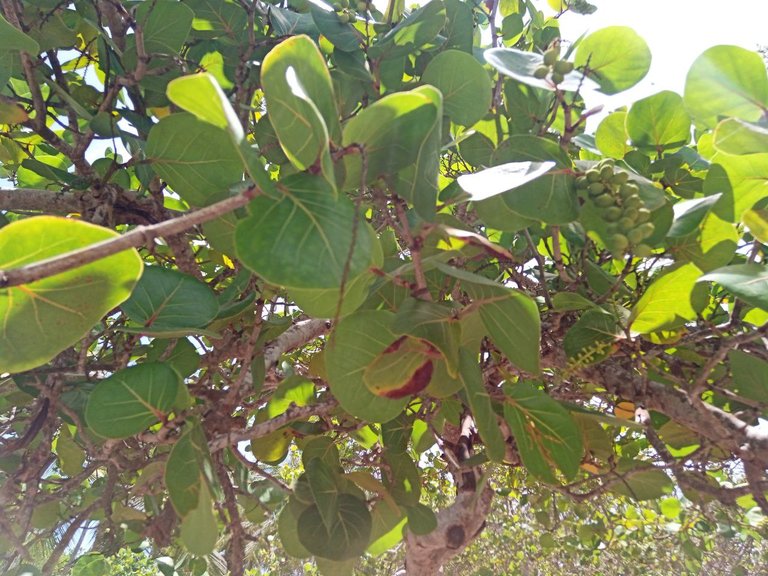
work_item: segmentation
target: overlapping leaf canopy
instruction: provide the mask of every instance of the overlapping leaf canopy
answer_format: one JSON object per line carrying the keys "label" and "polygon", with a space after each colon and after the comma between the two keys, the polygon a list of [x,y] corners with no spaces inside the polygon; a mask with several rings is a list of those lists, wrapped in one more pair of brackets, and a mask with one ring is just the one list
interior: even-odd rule
{"label": "overlapping leaf canopy", "polygon": [[[768,131],[768,74],[758,53],[721,45],[703,52],[688,72],[684,95],[662,90],[592,122],[591,105],[640,83],[652,62],[647,44],[630,28],[608,27],[578,39],[560,39],[558,22],[531,2],[431,0],[411,12],[393,0],[383,13],[368,2],[334,4],[153,0],[138,3],[42,0],[0,3],[0,335],[0,551],[3,573],[93,573],[107,565],[99,554],[138,547],[159,558],[163,574],[210,574],[223,563],[233,575],[265,565],[250,543],[276,543],[299,564],[310,557],[321,573],[347,574],[384,554],[431,574],[473,540],[495,502],[508,501],[546,528],[538,543],[546,550],[557,530],[582,525],[561,544],[561,553],[585,558],[617,541],[632,549],[632,530],[667,530],[693,570],[707,560],[691,551],[692,533],[710,548],[720,541],[691,518],[718,516],[718,530],[758,541],[766,534],[768,456],[765,325],[768,320]],[[613,498],[602,525],[582,522],[584,501]],[[586,14],[591,5],[575,1],[548,4]],[[548,514],[564,503],[558,529]],[[501,570],[519,569],[525,559],[513,558]]]}

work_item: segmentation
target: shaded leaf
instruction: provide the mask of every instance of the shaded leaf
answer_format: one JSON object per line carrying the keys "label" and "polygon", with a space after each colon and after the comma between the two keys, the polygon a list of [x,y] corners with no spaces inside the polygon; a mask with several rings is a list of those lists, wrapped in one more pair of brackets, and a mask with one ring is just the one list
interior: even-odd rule
{"label": "shaded leaf", "polygon": [[[246,266],[273,284],[302,289],[315,289],[338,288],[346,271],[347,279],[352,279],[364,272],[371,263],[375,236],[368,231],[366,223],[360,222],[354,206],[346,197],[338,197],[323,179],[306,174],[297,174],[284,179],[279,188],[283,195],[277,200],[264,196],[258,197],[249,204],[250,216],[238,222],[235,239],[238,256]],[[354,243],[354,250],[348,263],[350,248]]]}
{"label": "shaded leaf", "polygon": [[512,431],[523,462],[528,470],[541,479],[551,483],[558,482],[553,470],[556,466],[566,478],[572,479],[578,471],[583,451],[582,439],[578,427],[569,412],[559,403],[531,383],[522,381],[515,384],[504,384],[504,391],[507,397],[504,407],[504,416]]}
{"label": "shaded leaf", "polygon": [[506,448],[505,441],[500,429],[492,404],[490,397],[484,386],[483,379],[476,356],[463,348],[460,352],[459,367],[460,373],[466,395],[476,426],[486,448],[487,455],[490,460],[497,462],[503,461]]}
{"label": "shaded leaf", "polygon": [[342,561],[362,555],[368,544],[372,526],[372,519],[367,507],[364,502],[349,494],[341,494],[338,498],[338,512],[333,523],[330,527],[326,527],[317,506],[311,506],[304,510],[299,517],[297,530],[300,542],[314,555],[336,561]]}
{"label": "shaded leaf", "polygon": [[89,396],[85,414],[87,425],[97,435],[107,438],[125,438],[144,431],[147,427],[165,418],[170,411],[178,394],[179,376],[170,366],[158,363],[147,363],[126,368],[99,382]]}
{"label": "shaded leaf", "polygon": [[492,89],[491,80],[483,67],[472,55],[456,50],[447,50],[440,53],[429,62],[422,76],[421,81],[426,84],[430,84],[437,88],[442,94],[445,113],[454,123],[469,127],[473,125],[485,116],[491,104]]}
{"label": "shaded leaf", "polygon": [[752,263],[721,267],[698,278],[699,282],[709,281],[718,283],[735,296],[756,307],[768,311],[768,268],[763,265]]}
{"label": "shaded leaf", "polygon": [[219,310],[219,304],[212,290],[204,283],[178,271],[157,266],[148,266],[130,299],[123,303],[122,307],[127,316],[134,322],[159,331],[171,331],[205,327],[215,318]]}

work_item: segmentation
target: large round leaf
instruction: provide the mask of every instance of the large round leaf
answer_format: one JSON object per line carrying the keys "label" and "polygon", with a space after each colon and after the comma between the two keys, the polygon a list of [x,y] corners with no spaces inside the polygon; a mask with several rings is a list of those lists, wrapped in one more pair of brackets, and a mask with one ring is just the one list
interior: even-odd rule
{"label": "large round leaf", "polygon": [[394,314],[384,311],[360,311],[343,319],[336,328],[326,348],[325,355],[326,368],[331,391],[344,409],[355,417],[373,422],[386,422],[400,414],[410,398],[394,400],[378,397],[369,390],[364,382],[364,374],[368,366],[398,337],[390,330],[395,318]]}
{"label": "large round leaf", "polygon": [[763,59],[756,52],[735,46],[715,46],[705,51],[695,60],[688,73],[686,80],[684,100],[686,106],[698,125],[704,128],[714,128],[720,117],[733,117],[749,121],[758,121],[768,110],[768,77]]}
{"label": "large round leaf", "polygon": [[163,419],[171,410],[178,393],[179,379],[177,372],[167,365],[159,363],[149,363],[130,367],[120,371],[99,383],[90,394],[85,413],[87,425],[95,434],[107,438],[125,438],[144,431],[147,427]]}
{"label": "large round leaf", "polygon": [[193,421],[185,432],[175,443],[165,464],[164,480],[173,508],[180,517],[184,517],[200,506],[202,487],[208,487],[209,479],[208,475],[211,465],[207,442],[204,432],[197,421]]}
{"label": "large round leaf", "polygon": [[219,310],[219,305],[215,295],[206,284],[175,270],[154,266],[145,268],[144,274],[130,299],[125,302],[122,307],[124,311],[132,321],[157,331],[170,331],[191,328],[201,328],[207,326],[216,316]]}
{"label": "large round leaf", "polygon": [[341,134],[330,75],[324,59],[317,46],[308,36],[300,35],[285,40],[269,52],[261,65],[261,81],[267,100],[268,116],[279,138],[281,146],[293,164],[302,170],[312,166],[322,157],[329,162],[329,139],[339,142]]}
{"label": "large round leaf", "polygon": [[[382,176],[388,176],[415,162],[424,141],[438,117],[439,107],[431,97],[421,89],[388,95],[366,108],[349,121],[343,129],[343,143],[345,147],[356,145],[363,148],[366,159],[366,182],[371,182]],[[350,153],[345,156],[346,188],[357,188],[361,183],[362,153]]]}
{"label": "large round leaf", "polygon": [[333,522],[328,527],[324,522],[318,506],[310,506],[301,513],[298,520],[298,534],[301,544],[314,555],[332,560],[339,561],[361,556],[369,542],[372,526],[372,519],[365,502],[349,494],[341,493],[338,497],[338,508]]}
{"label": "large round leaf", "polygon": [[690,140],[690,131],[691,125],[690,118],[683,103],[682,97],[672,91],[663,91],[638,101],[632,106],[626,118],[626,130],[635,146],[646,151],[650,151],[659,153],[668,149],[680,148]]}
{"label": "large round leaf", "polygon": [[585,66],[589,71],[589,76],[598,82],[601,91],[607,94],[614,94],[632,87],[645,77],[650,67],[651,53],[645,41],[630,27],[612,26],[597,31],[587,37],[579,44],[575,58],[575,66],[580,67]]}
{"label": "large round leaf", "polygon": [[[19,372],[45,363],[61,351],[78,341],[110,310],[128,298],[142,272],[143,264],[136,250],[129,250],[48,278],[27,284],[0,290],[0,316],[3,320],[0,332],[0,372]],[[118,236],[115,232],[90,224],[75,220],[48,216],[41,216],[17,221],[0,229],[0,270],[19,267]]]}
{"label": "large round leaf", "polygon": [[[277,200],[264,196],[256,198],[249,206],[251,216],[238,223],[235,238],[238,256],[246,266],[262,276],[272,284],[295,288],[319,289],[324,288],[338,288],[345,273],[349,280],[359,275],[370,265],[372,256],[372,236],[362,221],[355,223],[358,216],[352,203],[344,197],[337,197],[323,179],[305,174],[298,174],[284,179],[282,188],[283,196]],[[349,259],[350,248],[354,243],[354,251]]]}
{"label": "large round leaf", "polygon": [[490,79],[483,67],[472,55],[456,50],[448,50],[439,54],[429,63],[422,77],[424,83],[433,85],[442,92],[445,112],[454,123],[466,126],[471,126],[481,119],[487,112],[491,104],[492,88]]}
{"label": "large round leaf", "polygon": [[229,187],[242,180],[243,170],[242,160],[232,139],[226,130],[200,120],[188,113],[180,113],[165,117],[150,131],[145,152],[150,159],[154,170],[165,181],[189,204],[197,206],[207,205],[225,196]]}

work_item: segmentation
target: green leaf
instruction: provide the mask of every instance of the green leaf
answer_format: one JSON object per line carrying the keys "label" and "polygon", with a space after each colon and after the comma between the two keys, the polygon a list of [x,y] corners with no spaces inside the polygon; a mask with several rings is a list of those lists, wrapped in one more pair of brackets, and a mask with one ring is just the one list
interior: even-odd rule
{"label": "green leaf", "polygon": [[326,529],[330,530],[338,517],[339,511],[339,497],[340,493],[337,483],[336,475],[329,465],[320,458],[312,458],[305,464],[306,475],[308,479],[314,500],[319,512],[323,523]]}
{"label": "green leaf", "polygon": [[60,470],[67,476],[72,477],[82,472],[82,466],[85,460],[86,455],[84,450],[76,443],[67,424],[62,424],[57,438],[55,444],[55,452],[57,456]]}
{"label": "green leaf", "polygon": [[659,153],[665,150],[680,148],[690,140],[691,122],[680,95],[670,91],[664,91],[640,100],[633,104],[626,118],[626,130],[634,146],[644,150]]}
{"label": "green leaf", "polygon": [[189,427],[173,446],[165,465],[164,481],[173,507],[177,514],[183,518],[200,506],[202,489],[208,489],[209,479],[205,471],[206,467],[210,471],[210,457],[206,438],[202,428],[198,422],[193,421]]}
{"label": "green leaf", "polygon": [[730,363],[733,379],[732,390],[742,397],[754,400],[761,403],[768,403],[768,362],[755,356],[739,350],[731,350],[728,354],[728,359]]}
{"label": "green leaf", "polygon": [[695,319],[697,315],[705,306],[708,300],[706,294],[696,287],[696,282],[700,280],[701,270],[693,264],[689,263],[683,265],[673,266],[656,277],[633,308],[629,320],[629,324],[633,332],[644,334],[681,327],[685,322]]}
{"label": "green leaf", "polygon": [[384,311],[359,311],[344,318],[335,329],[325,349],[325,362],[330,390],[345,411],[358,418],[372,422],[384,422],[394,419],[401,412],[410,398],[395,400],[377,397],[369,391],[364,382],[363,375],[369,364],[397,338],[391,328],[395,318],[394,314]]}
{"label": "green leaf", "polygon": [[214,512],[212,499],[207,485],[203,482],[200,486],[198,505],[182,518],[180,530],[180,537],[186,549],[196,556],[205,556],[211,553],[215,549],[218,536],[218,524]]}
{"label": "green leaf", "polygon": [[437,528],[438,524],[436,516],[432,509],[424,504],[419,503],[413,506],[409,506],[405,507],[408,520],[408,529],[416,535],[422,535],[429,534]]}
{"label": "green leaf", "polygon": [[89,553],[78,558],[72,568],[72,576],[102,576],[109,572],[109,566],[105,557],[99,553]]}
{"label": "green leaf", "polygon": [[338,310],[340,316],[344,316],[353,312],[363,304],[368,296],[371,285],[376,277],[371,273],[366,271],[356,277],[349,279],[346,284],[343,299],[339,310],[340,288],[305,289],[292,288],[288,291],[298,307],[308,315],[317,318],[334,318]]}
{"label": "green leaf", "polygon": [[[485,60],[502,74],[532,87],[552,91],[556,89],[555,84],[548,78],[539,79],[534,76],[535,71],[543,65],[543,59],[541,54],[519,50],[514,48],[492,48],[484,51]],[[597,84],[577,69],[563,76],[564,80],[556,86],[561,90],[573,92],[579,90],[592,90],[596,88]]]}
{"label": "green leaf", "polygon": [[142,277],[130,299],[121,305],[129,319],[143,326],[161,331],[204,327],[211,323],[218,313],[219,304],[212,290],[204,283],[178,271],[157,266],[147,266]]}
{"label": "green leaf", "polygon": [[313,4],[309,7],[312,18],[320,33],[338,50],[352,53],[356,52],[360,49],[363,38],[351,23],[342,23],[335,12],[326,10],[317,5]]}
{"label": "green leaf", "polygon": [[752,122],[760,119],[768,109],[768,75],[762,58],[756,52],[735,46],[716,46],[706,50],[694,62],[689,70],[686,80],[684,99],[685,104],[698,126],[705,128],[714,128],[722,117],[732,117]]}
{"label": "green leaf", "polygon": [[[727,220],[734,222],[740,221],[746,211],[754,208],[756,204],[768,196],[768,153],[759,153],[744,155],[729,155],[719,154],[714,157],[713,169],[719,164],[727,174],[725,185],[729,185],[732,191],[733,205],[733,212]],[[710,173],[715,171],[710,169]]]}
{"label": "green leaf", "polygon": [[572,178],[565,171],[573,166],[567,155],[556,143],[543,138],[527,135],[513,135],[499,146],[494,155],[493,161],[494,165],[516,162],[532,161],[537,163],[556,162],[556,167],[564,170],[554,170],[503,194],[502,197],[508,208],[524,217],[552,224],[564,224],[575,220],[578,214],[578,207]]}
{"label": "green leaf", "polygon": [[403,535],[403,529],[407,520],[406,515],[402,513],[401,509],[392,503],[385,500],[379,500],[374,505],[371,511],[372,519],[372,527],[371,542],[366,551],[373,556],[378,556],[395,546],[402,541]]}
{"label": "green leaf", "polygon": [[503,388],[507,398],[504,408],[504,416],[511,429],[524,464],[530,472],[546,482],[558,483],[552,468],[557,467],[567,479],[572,479],[578,471],[583,451],[582,439],[578,428],[570,413],[559,403],[531,383],[522,381],[514,384],[506,383]]}
{"label": "green leaf", "polygon": [[[34,282],[0,290],[0,316],[3,320],[0,336],[0,372],[20,372],[43,364],[60,352],[80,340],[105,314],[128,298],[142,272],[143,264],[136,250],[131,249],[80,267]],[[38,216],[13,222],[0,229],[0,270],[23,266],[99,242],[116,238],[116,232],[81,221],[50,216]]]}
{"label": "green leaf", "polygon": [[768,129],[760,125],[742,121],[736,118],[726,118],[718,123],[713,136],[713,145],[717,151],[727,154],[743,155],[764,152],[768,147]]}
{"label": "green leaf", "polygon": [[592,33],[579,43],[575,57],[575,66],[588,68],[588,76],[596,81],[600,86],[600,90],[606,94],[615,94],[632,87],[645,77],[650,67],[651,53],[646,43],[632,28],[620,26],[610,26]]}
{"label": "green leaf", "polygon": [[511,362],[520,368],[532,374],[538,374],[540,370],[540,359],[539,348],[541,324],[538,309],[535,301],[525,294],[499,286],[467,284],[466,289],[473,301],[480,304],[480,313],[482,320],[494,343]]}
{"label": "green leaf", "polygon": [[426,84],[430,84],[439,89],[443,96],[444,113],[455,123],[464,126],[470,127],[483,118],[491,106],[492,88],[491,80],[483,67],[472,55],[456,50],[447,50],[440,53],[429,62],[422,76],[421,81]]}
{"label": "green leaf", "polygon": [[342,561],[362,555],[368,544],[372,526],[372,518],[365,503],[359,499],[349,494],[340,494],[338,498],[338,512],[331,527],[326,527],[317,506],[310,506],[301,513],[298,520],[298,533],[299,539],[303,546],[314,555],[336,561]]}
{"label": "green leaf", "polygon": [[433,221],[435,216],[438,191],[438,177],[441,157],[443,100],[440,92],[431,86],[417,87],[413,92],[426,96],[437,109],[434,121],[429,128],[425,127],[423,139],[419,146],[415,163],[400,173],[396,188],[398,194],[414,205],[417,214],[426,221]]}
{"label": "green leaf", "polygon": [[638,471],[630,470],[618,481],[611,485],[610,490],[612,492],[623,495],[639,501],[657,499],[672,491],[673,485],[671,480],[662,470],[650,468]]}
{"label": "green leaf", "polygon": [[600,308],[593,308],[586,311],[568,331],[563,341],[563,347],[570,361],[574,361],[581,365],[600,361],[610,355],[612,346],[619,336],[621,327],[616,317]]}
{"label": "green leaf", "polygon": [[[358,188],[361,184],[362,166],[361,154],[365,154],[366,162],[366,183],[370,183],[381,177],[386,177],[414,163],[435,122],[439,120],[439,107],[428,92],[423,89],[408,91],[388,95],[361,111],[345,125],[343,133],[343,145],[346,149],[354,145],[362,147],[362,152],[351,151],[344,158],[344,165],[346,173],[345,188],[349,189]],[[397,142],[397,146],[393,146],[392,142]]]}
{"label": "green leaf", "polygon": [[298,169],[304,170],[317,164],[328,178],[332,172],[329,150],[329,140],[339,143],[342,138],[331,78],[324,59],[317,46],[308,36],[299,35],[287,39],[271,50],[264,59],[261,68],[261,82],[267,101],[268,116],[287,156]]}
{"label": "green leaf", "polygon": [[167,365],[158,363],[147,363],[126,368],[99,382],[89,396],[85,414],[87,426],[96,434],[106,438],[125,438],[142,432],[149,426],[163,420],[171,410],[178,393],[180,383],[178,374]]}
{"label": "green leaf", "polygon": [[11,24],[0,14],[0,52],[19,51],[24,51],[33,56],[37,55],[40,50],[39,44],[32,38]]}
{"label": "green leaf", "polygon": [[371,53],[373,57],[377,57],[383,51],[389,58],[409,54],[435,39],[446,23],[446,11],[444,3],[440,0],[432,0],[414,11],[401,21],[385,35]]}
{"label": "green leaf", "polygon": [[199,120],[189,113],[178,113],[166,117],[153,127],[148,137],[145,151],[155,172],[176,192],[187,202],[194,206],[203,206],[224,198],[231,186],[243,180],[243,165],[236,146],[227,132],[208,123]]}
{"label": "green leaf", "polygon": [[528,161],[524,162],[513,162],[491,167],[481,171],[460,176],[457,180],[462,189],[470,195],[471,200],[480,201],[514,189],[536,179],[550,171],[557,164],[553,161],[535,162]]}
{"label": "green leaf", "polygon": [[721,198],[722,194],[718,193],[710,196],[688,200],[680,201],[673,206],[674,216],[673,224],[667,234],[668,237],[681,237],[686,236],[698,230],[705,218],[712,208]]}
{"label": "green leaf", "polygon": [[667,240],[669,251],[678,262],[691,261],[703,272],[708,272],[716,268],[726,265],[735,257],[739,234],[735,225],[722,220],[713,209],[705,215],[697,227],[686,236],[671,237]]}
{"label": "green leaf", "polygon": [[208,72],[173,79],[167,86],[166,93],[171,101],[184,110],[194,115],[200,120],[228,130],[235,144],[239,144],[244,138],[243,128],[233,108],[215,78]]}
{"label": "green leaf", "polygon": [[457,375],[458,364],[458,351],[461,341],[461,328],[456,315],[456,309],[448,305],[414,298],[409,298],[402,302],[397,312],[397,316],[392,328],[396,334],[408,334],[415,337],[424,339],[434,345],[441,353],[446,363],[449,373],[453,376]]}
{"label": "green leaf", "polygon": [[699,278],[698,282],[709,281],[718,283],[735,296],[756,307],[768,311],[768,268],[762,264],[749,263],[722,267],[712,271]]}
{"label": "green leaf", "polygon": [[[235,239],[238,256],[246,266],[272,284],[301,289],[338,288],[345,273],[348,280],[360,275],[371,264],[373,251],[372,240],[374,236],[360,219],[353,204],[345,197],[338,197],[323,179],[306,174],[296,174],[283,180],[279,188],[283,195],[277,200],[263,196],[255,198],[249,205],[250,216],[238,222]],[[350,256],[350,249],[354,244],[354,250]]]}
{"label": "green leaf", "polygon": [[439,353],[429,342],[408,336],[402,336],[393,342],[374,359],[366,368],[363,377],[365,383],[369,390],[377,396],[395,399],[412,396],[419,393],[429,384],[434,366],[433,360],[439,359]]}
{"label": "green leaf", "polygon": [[298,515],[304,510],[303,508],[297,509],[289,503],[283,507],[278,517],[278,533],[281,545],[287,554],[292,557],[299,558],[307,558],[313,555],[311,552],[305,548],[299,539],[298,532]]}
{"label": "green leaf", "polygon": [[761,208],[748,210],[742,215],[742,222],[749,228],[749,232],[758,240],[764,244],[768,244],[768,209]]}
{"label": "green leaf", "polygon": [[460,375],[463,382],[466,395],[478,432],[485,446],[488,457],[491,461],[500,462],[504,459],[506,448],[505,441],[498,424],[490,397],[484,386],[483,379],[476,355],[465,349],[460,349],[459,365]]}
{"label": "green leaf", "polygon": [[[138,5],[136,11],[136,22],[142,27],[144,47],[147,54],[158,53],[167,55],[178,54],[182,47],[191,29],[194,14],[190,8],[184,4],[173,0],[155,0],[152,2]],[[132,42],[136,40],[128,36]]]}
{"label": "green leaf", "polygon": [[609,157],[618,158],[623,158],[627,152],[631,150],[631,146],[628,144],[629,136],[626,130],[627,111],[616,111],[605,117],[599,124],[595,133],[595,141],[596,145],[603,154]]}

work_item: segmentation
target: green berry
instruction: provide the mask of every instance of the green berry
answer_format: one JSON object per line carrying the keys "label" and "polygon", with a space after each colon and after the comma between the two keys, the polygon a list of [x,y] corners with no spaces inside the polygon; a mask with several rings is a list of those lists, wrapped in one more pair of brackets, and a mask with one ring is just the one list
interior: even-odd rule
{"label": "green berry", "polygon": [[552,72],[551,79],[554,84],[559,84],[563,82],[564,80],[564,75],[560,73],[556,72]]}
{"label": "green berry", "polygon": [[604,165],[600,170],[600,175],[602,180],[610,182],[612,178],[613,174],[613,167],[609,165]]}
{"label": "green berry", "polygon": [[604,185],[600,182],[594,182],[588,185],[588,189],[590,196],[597,196],[602,194],[606,191]]}
{"label": "green berry", "polygon": [[350,5],[349,0],[338,0],[338,4],[344,9],[349,8]]}
{"label": "green berry", "polygon": [[550,68],[548,66],[542,65],[535,69],[533,76],[538,79],[542,79],[546,77],[549,73],[550,72]]}
{"label": "green berry", "polygon": [[578,176],[575,180],[575,187],[578,189],[586,189],[588,185],[588,182],[585,176]]}
{"label": "green berry", "polygon": [[655,229],[654,224],[650,222],[646,222],[639,225],[637,229],[642,231],[643,239],[650,237],[654,233]]}
{"label": "green berry", "polygon": [[621,184],[619,192],[622,198],[627,198],[633,195],[638,194],[639,190],[638,186],[632,183]]}
{"label": "green berry", "polygon": [[651,247],[645,244],[638,244],[634,249],[634,253],[637,257],[644,258],[649,256],[652,254],[653,250]]}
{"label": "green berry", "polygon": [[611,206],[615,204],[615,200],[612,195],[608,194],[604,194],[594,198],[593,200],[596,206],[601,207],[607,207]]}
{"label": "green berry", "polygon": [[651,211],[646,208],[638,208],[637,212],[637,222],[641,223],[646,222],[650,219],[651,215]]}
{"label": "green berry", "polygon": [[625,217],[621,217],[618,221],[618,223],[621,229],[626,231],[634,227],[635,223],[633,219]]}
{"label": "green berry", "polygon": [[638,227],[629,231],[627,234],[627,237],[631,244],[635,245],[640,243],[645,237],[642,230]]}
{"label": "green berry", "polygon": [[625,207],[623,214],[623,216],[628,218],[635,222],[637,221],[638,210],[636,208],[630,207]]}
{"label": "green berry", "polygon": [[634,194],[624,199],[624,205],[628,208],[632,208],[637,209],[641,207],[643,203],[639,195]]}
{"label": "green berry", "polygon": [[358,1],[357,4],[357,8],[358,12],[366,12],[368,9],[368,3],[364,1]]}
{"label": "green berry", "polygon": [[553,66],[555,72],[565,75],[573,71],[575,65],[571,62],[561,60],[554,63]]}
{"label": "green berry", "polygon": [[588,182],[592,183],[597,182],[600,180],[600,173],[598,170],[594,169],[590,169],[585,173],[586,179],[587,177]]}
{"label": "green berry", "polygon": [[614,222],[618,221],[622,214],[622,212],[620,208],[616,206],[611,206],[606,209],[603,215],[603,219],[608,222]]}
{"label": "green berry", "polygon": [[627,183],[629,177],[628,173],[624,172],[615,172],[611,180],[611,184],[619,185]]}
{"label": "green berry", "polygon": [[349,23],[351,19],[350,14],[345,11],[341,11],[343,12],[337,12],[337,16],[340,22],[343,23]]}
{"label": "green berry", "polygon": [[555,48],[549,48],[543,55],[543,61],[546,66],[553,66],[557,61],[559,55],[559,51]]}
{"label": "green berry", "polygon": [[614,252],[620,253],[624,252],[629,245],[629,241],[627,237],[622,234],[614,234],[609,241],[610,245],[609,248]]}

